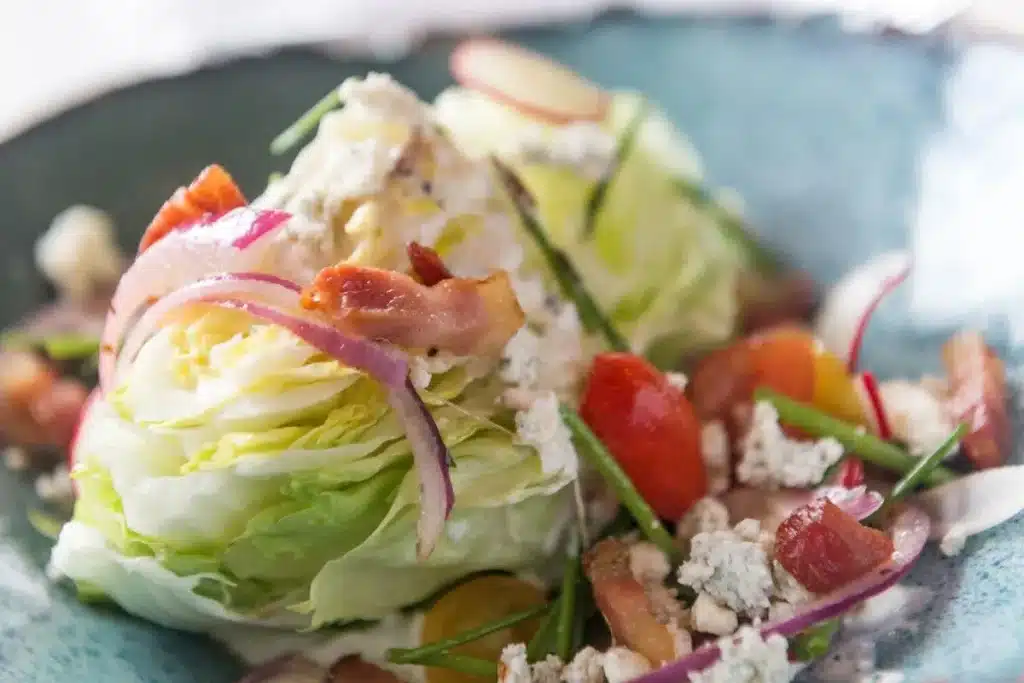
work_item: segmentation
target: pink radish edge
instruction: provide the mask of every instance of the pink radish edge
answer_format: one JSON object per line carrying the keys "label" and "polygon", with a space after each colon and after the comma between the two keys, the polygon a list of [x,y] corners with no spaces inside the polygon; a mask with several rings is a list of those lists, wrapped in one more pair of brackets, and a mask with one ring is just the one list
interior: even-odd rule
{"label": "pink radish edge", "polygon": [[[497,39],[489,38],[474,38],[462,42],[454,50],[450,58],[449,66],[452,76],[460,85],[484,94],[491,98],[508,105],[526,115],[554,124],[565,124],[577,121],[588,121],[597,122],[603,120],[608,110],[609,100],[606,94],[600,98],[597,105],[592,112],[582,113],[575,112],[571,114],[524,101],[509,94],[473,76],[473,70],[466,68],[465,61],[475,48],[488,47],[504,50],[526,59],[549,62],[553,67],[567,68],[545,56]],[[596,85],[592,85],[596,92],[600,90]]]}
{"label": "pink radish edge", "polygon": [[882,439],[889,440],[893,437],[893,431],[883,402],[880,393],[877,381],[872,373],[864,372],[857,377],[857,388],[865,407],[869,412],[873,424],[876,428],[877,433]]}
{"label": "pink radish edge", "polygon": [[858,365],[859,355],[870,319],[883,300],[894,291],[906,280],[912,270],[912,263],[908,263],[901,271],[883,280],[877,294],[869,303],[859,321],[852,339],[847,357],[847,367],[849,372],[853,373]]}

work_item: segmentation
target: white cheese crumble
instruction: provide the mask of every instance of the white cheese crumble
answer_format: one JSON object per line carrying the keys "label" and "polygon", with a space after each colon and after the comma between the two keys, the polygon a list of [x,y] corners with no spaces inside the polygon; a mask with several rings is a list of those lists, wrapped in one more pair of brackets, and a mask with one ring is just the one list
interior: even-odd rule
{"label": "white cheese crumble", "polygon": [[793,672],[788,660],[786,639],[775,633],[764,640],[756,629],[749,627],[742,627],[738,632],[736,637],[724,637],[717,642],[721,652],[721,657],[715,664],[703,671],[689,674],[691,683],[787,683],[792,680]]}
{"label": "white cheese crumble", "polygon": [[562,670],[562,680],[566,683],[602,683],[604,678],[602,653],[590,646],[587,646],[580,650],[569,664]]}
{"label": "white cheese crumble", "polygon": [[[906,444],[913,455],[926,455],[942,444],[955,427],[946,412],[939,397],[920,384],[903,381],[892,381],[883,383],[879,387],[879,394],[894,435]],[[956,452],[952,449],[950,457]]]}
{"label": "white cheese crumble", "polygon": [[531,669],[527,659],[526,645],[520,643],[507,645],[500,655],[498,683],[532,683]]}
{"label": "white cheese crumble", "polygon": [[583,332],[575,307],[570,303],[559,303],[557,314],[546,316],[545,322],[533,327],[525,325],[510,339],[503,352],[503,360],[500,375],[503,380],[512,385],[513,390],[505,393],[504,399],[511,404],[520,404],[539,392],[551,391],[563,399],[569,399],[582,374],[586,360],[583,347]]}
{"label": "white cheese crumble", "polygon": [[541,460],[542,470],[545,474],[562,472],[572,477],[577,475],[579,467],[578,456],[572,443],[571,434],[561,418],[558,399],[553,392],[548,392],[536,398],[527,410],[518,412],[515,418],[518,439],[536,449]]}
{"label": "white cheese crumble", "polygon": [[62,296],[78,301],[84,300],[95,294],[97,289],[117,281],[125,264],[125,258],[117,245],[113,222],[105,212],[93,207],[82,205],[75,205],[66,209],[56,216],[47,231],[35,244],[35,258],[38,268],[59,291]]}
{"label": "white cheese crumble", "polygon": [[703,633],[721,636],[732,634],[738,628],[738,618],[735,612],[720,604],[706,592],[701,592],[694,603],[691,610],[691,625],[694,630]]}
{"label": "white cheese crumble", "polygon": [[698,534],[719,531],[726,531],[729,527],[729,513],[727,507],[718,499],[709,496],[701,499],[678,521],[676,528],[676,536],[679,540],[688,541]]}
{"label": "white cheese crumble", "polygon": [[836,463],[843,455],[843,446],[833,438],[820,439],[814,442],[797,441],[790,439],[784,434],[778,421],[778,413],[769,402],[760,401],[755,404],[751,427],[742,442],[742,458],[736,469],[737,477],[740,482],[755,487],[773,489],[781,487],[794,488],[805,488],[819,483],[830,466]]}
{"label": "white cheese crumble", "polygon": [[614,162],[617,144],[614,136],[593,122],[577,122],[555,128],[532,126],[525,128],[517,142],[517,148],[514,153],[524,162],[566,166],[576,171],[581,175],[594,180],[602,178]]}
{"label": "white cheese crumble", "polygon": [[815,596],[804,587],[776,560],[772,564],[772,571],[776,586],[775,594],[781,600],[792,605],[799,605],[808,602]]}
{"label": "white cheese crumble", "polygon": [[759,542],[746,540],[733,530],[699,533],[691,539],[689,560],[681,565],[678,571],[678,582],[699,592],[706,592],[713,598],[736,612],[752,618],[759,618],[770,607],[770,598],[774,590],[771,570],[767,555]]}
{"label": "white cheese crumble", "polygon": [[339,98],[349,106],[375,118],[399,121],[411,126],[418,126],[424,122],[427,109],[414,92],[394,80],[389,74],[370,72],[365,78],[351,77],[345,80],[338,88]]}
{"label": "white cheese crumble", "polygon": [[961,530],[954,529],[942,537],[939,545],[941,553],[949,558],[960,554],[966,545],[967,537]]}
{"label": "white cheese crumble", "polygon": [[726,492],[730,487],[730,446],[728,434],[723,423],[717,419],[703,424],[701,432],[701,451],[708,480],[708,490],[711,495],[720,495]]}
{"label": "white cheese crumble", "polygon": [[686,374],[679,372],[666,372],[665,377],[669,384],[681,392],[685,390],[688,384],[688,378]]}
{"label": "white cheese crumble", "polygon": [[564,666],[560,659],[553,655],[548,655],[544,661],[538,662],[532,665],[531,670],[533,683],[559,683]]}
{"label": "white cheese crumble", "polygon": [[642,584],[649,583],[661,583],[671,573],[671,566],[667,557],[663,551],[652,543],[643,541],[631,545],[628,552],[630,572],[635,579]]}
{"label": "white cheese crumble", "polygon": [[618,646],[610,649],[604,653],[603,664],[603,671],[607,683],[626,683],[649,673],[653,668],[650,662],[643,656],[625,647]]}

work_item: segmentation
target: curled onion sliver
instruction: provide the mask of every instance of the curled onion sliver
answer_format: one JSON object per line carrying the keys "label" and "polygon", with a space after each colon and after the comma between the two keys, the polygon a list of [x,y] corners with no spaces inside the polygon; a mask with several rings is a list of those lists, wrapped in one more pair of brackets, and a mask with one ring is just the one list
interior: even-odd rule
{"label": "curled onion sliver", "polygon": [[[859,603],[886,590],[904,577],[920,554],[928,538],[930,523],[928,517],[916,507],[903,506],[890,530],[895,549],[892,558],[866,575],[842,588],[802,606],[796,614],[783,620],[766,623],[758,628],[763,638],[777,633],[784,636],[793,636],[818,623],[840,616]],[[709,644],[698,649],[691,654],[656,671],[637,679],[633,683],[677,683],[688,679],[688,674],[706,669],[717,661],[721,653],[717,644]]]}
{"label": "curled onion sliver", "polygon": [[421,512],[418,528],[417,554],[422,558],[429,556],[435,546],[454,503],[454,492],[448,468],[449,453],[435,422],[409,379],[407,358],[400,351],[365,339],[347,337],[335,328],[295,316],[261,304],[233,299],[212,299],[208,304],[244,311],[256,317],[285,328],[314,347],[350,366],[365,371],[387,387],[389,402],[401,421],[411,446],[420,481]]}
{"label": "curled onion sliver", "polygon": [[874,432],[885,441],[893,438],[893,431],[879,390],[879,386],[873,374],[869,372],[863,372],[854,379],[854,386],[859,400],[865,413],[868,417]]}
{"label": "curled onion sliver", "polygon": [[418,525],[417,555],[421,558],[429,557],[433,550],[454,504],[454,492],[448,469],[449,453],[435,422],[417,393],[410,379],[406,378],[404,389],[391,388],[389,392],[389,403],[398,415],[405,427],[407,437],[411,444],[420,481],[421,510]]}
{"label": "curled onion sliver", "polygon": [[264,273],[224,273],[190,284],[162,298],[144,313],[125,338],[123,346],[116,352],[117,368],[133,361],[144,344],[159,327],[162,321],[169,313],[189,304],[202,302],[211,298],[242,297],[285,310],[299,307],[298,293],[302,290],[299,285],[283,278]]}
{"label": "curled onion sliver", "polygon": [[[229,212],[214,223],[199,230],[174,231],[140,254],[121,278],[112,299],[101,339],[99,366],[100,384],[104,391],[110,390],[116,366],[117,352],[131,323],[146,308],[173,291],[204,278],[227,272],[277,272],[269,253],[272,240],[266,238],[286,223],[287,214],[278,211],[263,212],[244,207]],[[273,218],[262,219],[269,212]]]}
{"label": "curled onion sliver", "polygon": [[817,489],[813,496],[817,498],[826,497],[848,514],[854,517],[859,521],[865,519],[881,508],[884,502],[884,496],[876,491],[868,491],[864,485],[851,488],[840,486],[828,486]]}
{"label": "curled onion sliver", "polygon": [[325,670],[310,660],[299,654],[291,653],[286,653],[272,659],[252,669],[236,683],[320,683],[324,680]]}

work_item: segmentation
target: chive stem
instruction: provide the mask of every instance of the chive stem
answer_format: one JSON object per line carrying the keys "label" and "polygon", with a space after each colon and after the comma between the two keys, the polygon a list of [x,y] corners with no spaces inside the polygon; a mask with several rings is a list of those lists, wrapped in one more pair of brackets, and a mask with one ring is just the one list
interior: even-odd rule
{"label": "chive stem", "polygon": [[552,642],[557,619],[561,612],[561,597],[557,597],[551,604],[552,608],[546,615],[544,620],[527,645],[527,658],[530,663],[534,663],[543,659],[549,654],[553,652],[553,646]]}
{"label": "chive stem", "polygon": [[648,104],[646,100],[642,100],[636,112],[628,122],[617,144],[612,161],[599,180],[593,187],[588,197],[584,213],[583,235],[586,239],[592,237],[596,227],[597,214],[604,202],[611,184],[633,147],[636,139],[648,112]]}
{"label": "chive stem", "polygon": [[270,145],[270,153],[276,156],[286,153],[314,130],[323,116],[340,105],[340,97],[337,87],[322,98],[297,120],[273,139]]}
{"label": "chive stem", "polygon": [[601,474],[613,489],[621,503],[628,509],[643,534],[670,558],[675,561],[680,560],[680,551],[673,539],[652,509],[637,491],[634,485],[602,443],[575,411],[563,405],[561,409],[562,418],[572,433],[581,453]]}
{"label": "chive stem", "polygon": [[453,648],[479,639],[491,634],[514,626],[547,613],[551,608],[551,604],[543,604],[505,617],[466,631],[455,636],[416,648],[393,648],[388,650],[387,657],[389,661],[400,664],[408,664],[421,663],[424,658],[432,655],[446,652]]}
{"label": "chive stem", "polygon": [[588,332],[601,332],[609,347],[617,351],[630,351],[629,343],[600,308],[586,287],[580,274],[566,253],[551,242],[534,213],[534,200],[512,170],[498,160],[493,161],[500,178],[510,196],[523,225],[547,262],[564,296],[574,302],[582,324]]}
{"label": "chive stem", "polygon": [[578,539],[574,536],[570,542],[570,549],[562,579],[562,584],[558,612],[558,619],[555,631],[555,653],[563,662],[568,661],[571,653],[574,633],[576,602],[576,593],[579,580],[580,568],[580,560],[578,552]]}
{"label": "chive stem", "polygon": [[[777,411],[781,422],[804,431],[817,438],[834,437],[845,449],[858,455],[865,461],[882,468],[902,474],[908,473],[921,461],[899,447],[868,433],[861,428],[836,419],[810,406],[793,400],[772,390],[762,387],[755,390],[754,399],[768,401]],[[953,471],[941,466],[936,466],[922,476],[922,483],[927,486],[934,486],[954,481],[958,477]]]}
{"label": "chive stem", "polygon": [[920,458],[911,470],[904,475],[895,485],[886,499],[886,504],[900,500],[910,493],[922,483],[928,475],[936,469],[939,465],[956,447],[959,442],[967,432],[967,426],[961,423],[946,440],[928,455]]}
{"label": "chive stem", "polygon": [[469,675],[493,680],[497,678],[498,672],[497,663],[480,658],[446,653],[435,653],[425,657],[416,663],[424,666],[448,669]]}

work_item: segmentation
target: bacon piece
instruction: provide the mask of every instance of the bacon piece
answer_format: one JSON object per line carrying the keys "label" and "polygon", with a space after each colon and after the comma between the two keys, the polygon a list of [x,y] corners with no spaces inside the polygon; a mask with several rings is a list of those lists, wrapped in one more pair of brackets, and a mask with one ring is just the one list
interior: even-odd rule
{"label": "bacon piece", "polygon": [[450,279],[454,277],[435,250],[424,246],[414,241],[409,243],[407,247],[407,254],[411,264],[413,272],[419,281],[426,286],[431,287],[444,280]]}
{"label": "bacon piece", "polygon": [[641,583],[630,571],[629,544],[617,538],[608,538],[595,545],[584,557],[584,570],[592,585],[595,601],[609,627],[615,641],[642,655],[657,666],[673,661],[686,652],[686,644],[680,646],[679,639],[686,634],[678,624],[682,609],[672,594],[659,582]]}
{"label": "bacon piece", "polygon": [[943,360],[948,375],[950,391],[946,406],[953,418],[968,425],[970,432],[963,440],[964,452],[977,468],[982,469],[1003,465],[1009,452],[1011,439],[1007,403],[1006,374],[1004,364],[986,344],[980,334],[973,332],[962,332],[951,338],[943,348]]}
{"label": "bacon piece", "polygon": [[407,275],[392,271],[342,264],[322,269],[302,296],[302,305],[307,309],[323,312],[337,328],[351,335],[389,342],[403,348],[444,350],[457,355],[497,355],[524,322],[524,315],[519,305],[507,273],[499,270],[485,279],[450,278],[428,288]]}
{"label": "bacon piece", "polygon": [[247,200],[226,170],[216,163],[205,168],[187,188],[181,187],[163,204],[145,231],[139,246],[140,254],[171,232],[188,226],[200,221],[206,216],[217,216],[246,204]]}

